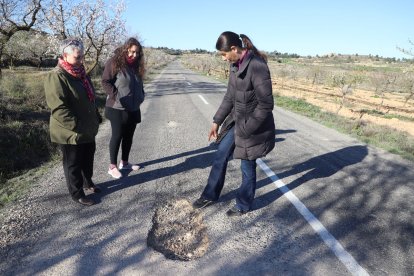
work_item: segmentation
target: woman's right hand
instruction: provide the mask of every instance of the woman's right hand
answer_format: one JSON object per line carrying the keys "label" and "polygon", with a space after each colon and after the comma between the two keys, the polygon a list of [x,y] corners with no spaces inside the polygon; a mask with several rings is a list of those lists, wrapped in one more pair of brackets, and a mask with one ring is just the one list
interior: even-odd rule
{"label": "woman's right hand", "polygon": [[218,132],[217,134],[218,129],[218,125],[219,124],[213,123],[209,133],[208,136],[208,141],[212,140],[211,139],[211,138],[216,139],[217,139]]}

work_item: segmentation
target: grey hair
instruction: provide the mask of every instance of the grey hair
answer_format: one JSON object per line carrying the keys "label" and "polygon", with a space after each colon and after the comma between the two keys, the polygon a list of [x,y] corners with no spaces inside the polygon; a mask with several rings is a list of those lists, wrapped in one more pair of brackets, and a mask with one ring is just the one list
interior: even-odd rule
{"label": "grey hair", "polygon": [[75,49],[77,49],[83,53],[84,51],[84,47],[83,42],[77,39],[69,38],[70,39],[66,39],[61,42],[59,48],[59,55],[63,56],[64,53],[68,54],[72,54]]}

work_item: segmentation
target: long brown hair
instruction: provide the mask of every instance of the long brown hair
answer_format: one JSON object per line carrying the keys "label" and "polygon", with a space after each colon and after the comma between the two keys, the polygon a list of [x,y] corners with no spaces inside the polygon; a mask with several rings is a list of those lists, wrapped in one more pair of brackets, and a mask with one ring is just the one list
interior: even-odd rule
{"label": "long brown hair", "polygon": [[132,37],[131,37],[120,47],[115,50],[114,61],[112,65],[113,67],[113,71],[116,72],[122,71],[128,66],[126,62],[126,58],[128,54],[128,49],[135,45],[135,46],[139,47],[138,48],[137,58],[134,63],[133,66],[137,75],[138,76],[142,79],[144,78],[145,72],[145,62],[143,49],[141,45],[137,39]]}
{"label": "long brown hair", "polygon": [[216,49],[219,51],[223,51],[227,52],[230,51],[232,46],[236,46],[244,49],[251,50],[255,55],[261,57],[266,63],[267,61],[267,57],[264,53],[260,51],[254,46],[252,42],[246,35],[242,34],[239,35],[233,32],[227,31],[221,34],[218,39],[216,43]]}

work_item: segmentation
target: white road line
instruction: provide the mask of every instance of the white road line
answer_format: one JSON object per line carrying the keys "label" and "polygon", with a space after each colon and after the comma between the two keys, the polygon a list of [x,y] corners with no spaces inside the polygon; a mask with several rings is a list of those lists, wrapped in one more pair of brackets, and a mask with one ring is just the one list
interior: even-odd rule
{"label": "white road line", "polygon": [[294,194],[277,176],[261,159],[257,159],[256,162],[260,167],[273,182],[280,190],[289,200],[308,222],[314,230],[322,239],[325,243],[345,266],[353,275],[369,275],[366,270],[359,265],[356,261],[343,247],[328,231],[322,224],[309,210]]}
{"label": "white road line", "polygon": [[202,101],[206,104],[209,104],[202,95],[198,95]]}

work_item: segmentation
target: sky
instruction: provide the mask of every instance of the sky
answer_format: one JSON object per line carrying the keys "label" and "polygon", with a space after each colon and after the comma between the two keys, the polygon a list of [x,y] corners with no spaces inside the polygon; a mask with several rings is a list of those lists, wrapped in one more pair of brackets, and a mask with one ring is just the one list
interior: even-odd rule
{"label": "sky", "polygon": [[238,0],[208,0],[204,1],[190,0],[125,0],[126,10],[124,14],[128,35],[137,36],[145,47],[165,47],[184,50],[197,48],[215,52],[215,44],[218,37],[224,30],[247,35],[258,49],[270,52],[295,53],[304,56],[324,55],[333,53],[340,54],[378,55],[383,57],[412,58],[398,50],[396,46],[409,50],[414,50],[410,40],[414,43],[414,1],[410,0],[301,0],[256,0],[252,1]]}

